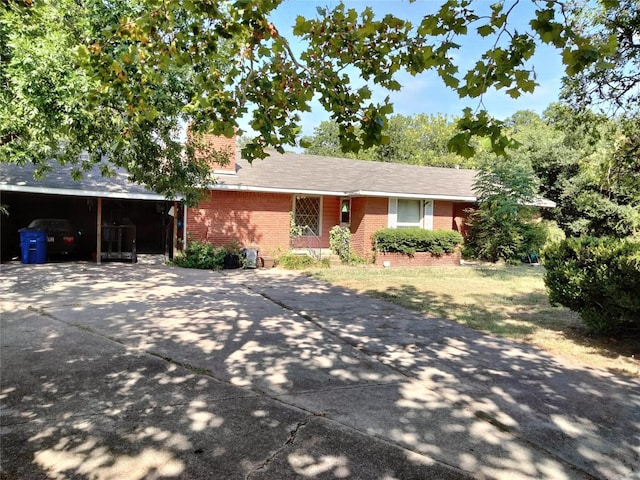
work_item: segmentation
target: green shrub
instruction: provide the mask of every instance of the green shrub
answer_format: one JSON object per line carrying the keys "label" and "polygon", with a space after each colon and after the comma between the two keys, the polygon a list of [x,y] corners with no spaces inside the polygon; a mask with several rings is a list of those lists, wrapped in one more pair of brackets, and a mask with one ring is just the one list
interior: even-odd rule
{"label": "green shrub", "polygon": [[543,220],[539,223],[546,231],[546,239],[544,245],[542,249],[535,251],[538,253],[555,243],[558,243],[566,238],[564,231],[559,227],[557,222],[553,220]]}
{"label": "green shrub", "polygon": [[383,253],[392,253],[394,252],[412,255],[417,252],[427,252],[437,255],[441,255],[445,253],[452,253],[455,249],[462,241],[462,237],[460,233],[456,231],[444,230],[426,230],[417,227],[397,229],[389,228],[380,230],[374,233],[373,238],[373,243],[375,251]]}
{"label": "green shrub", "polygon": [[223,268],[225,255],[227,254],[227,249],[220,247],[216,247],[209,243],[197,240],[195,241],[189,241],[187,247],[183,252],[179,252],[172,261],[175,265],[186,268],[206,269],[217,270]]}
{"label": "green shrub", "polygon": [[343,263],[349,263],[351,258],[351,233],[349,228],[336,225],[330,229],[330,247],[333,253],[337,254]]}
{"label": "green shrub", "polygon": [[583,237],[581,238],[570,238],[551,245],[543,253],[543,259],[546,270],[544,279],[549,292],[549,298],[552,303],[559,303],[579,313],[585,324],[598,333],[622,333],[640,326],[640,242],[629,239]]}
{"label": "green shrub", "polygon": [[329,267],[329,259],[323,259],[319,261],[310,256],[302,254],[285,253],[277,258],[275,262],[278,267],[295,270],[300,270],[308,268],[321,267]]}
{"label": "green shrub", "polygon": [[497,205],[486,201],[481,207],[471,213],[468,220],[470,226],[463,250],[463,256],[494,262],[501,260],[511,263],[519,263],[521,258],[533,252],[537,253],[541,251],[547,240],[549,233],[548,224],[534,221],[535,209],[518,205]]}

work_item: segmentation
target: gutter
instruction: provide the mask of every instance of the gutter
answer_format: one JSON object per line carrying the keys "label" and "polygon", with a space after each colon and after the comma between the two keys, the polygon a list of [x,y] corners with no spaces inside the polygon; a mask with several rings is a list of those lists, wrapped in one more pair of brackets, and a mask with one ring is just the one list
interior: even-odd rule
{"label": "gutter", "polygon": [[[60,195],[74,196],[95,197],[140,200],[154,200],[165,201],[169,200],[163,195],[152,193],[134,193],[84,190],[44,187],[40,187],[13,185],[1,184],[0,191],[5,191],[29,193],[34,193]],[[175,200],[179,201],[184,198],[178,196]]]}
{"label": "gutter", "polygon": [[430,194],[408,194],[393,192],[387,192],[369,191],[359,190],[359,191],[348,192],[348,196],[359,196],[382,197],[388,197],[412,199],[444,200],[453,201],[476,202],[478,198],[474,196],[454,195]]}
{"label": "gutter", "polygon": [[212,190],[275,193],[296,194],[318,195],[348,197],[364,196],[373,197],[387,197],[417,199],[442,200],[476,202],[477,198],[474,196],[419,194],[408,194],[393,192],[366,191],[362,190],[350,191],[341,191],[285,188],[265,187],[242,185],[214,184],[208,188]]}

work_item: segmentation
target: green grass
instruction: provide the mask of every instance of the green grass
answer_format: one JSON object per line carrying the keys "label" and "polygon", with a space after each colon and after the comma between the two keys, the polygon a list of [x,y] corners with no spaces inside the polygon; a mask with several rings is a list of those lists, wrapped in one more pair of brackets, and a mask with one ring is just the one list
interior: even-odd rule
{"label": "green grass", "polygon": [[640,364],[636,339],[622,341],[590,336],[577,315],[564,307],[550,305],[543,279],[544,271],[542,267],[495,265],[482,266],[405,268],[400,267],[384,269],[368,266],[341,267],[310,271],[310,275],[328,282],[392,302],[423,313],[428,316],[449,319],[491,334],[532,344],[575,363],[603,368],[640,377]]}

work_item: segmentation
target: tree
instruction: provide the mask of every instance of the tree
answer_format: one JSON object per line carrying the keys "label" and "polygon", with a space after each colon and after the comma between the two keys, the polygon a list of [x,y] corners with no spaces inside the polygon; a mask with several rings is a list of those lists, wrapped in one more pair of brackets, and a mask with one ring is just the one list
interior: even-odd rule
{"label": "tree", "polygon": [[[203,158],[195,155],[196,141],[186,147],[177,133],[186,117],[183,112],[184,103],[196,92],[189,80],[194,73],[195,65],[173,65],[154,83],[154,95],[142,96],[109,87],[108,79],[93,76],[91,71],[79,68],[78,50],[82,51],[82,42],[106,36],[111,21],[137,12],[136,2],[120,2],[116,5],[90,2],[89,10],[72,0],[18,4],[11,1],[0,14],[0,37],[2,41],[2,99],[0,111],[0,159],[17,163],[32,162],[39,166],[35,175],[44,175],[51,167],[49,160],[77,165],[72,174],[76,178],[95,164],[99,165],[104,175],[111,175],[113,166],[127,168],[131,179],[170,197],[182,192],[191,202],[197,198],[197,187],[210,181],[209,166]],[[111,73],[117,78],[128,74],[134,62],[131,46],[120,44],[109,49],[122,60],[122,66],[114,60]]]}
{"label": "tree", "polygon": [[478,207],[469,214],[469,228],[465,244],[466,254],[472,257],[495,262],[501,259],[506,261],[517,260],[532,252],[539,252],[546,239],[544,228],[532,222],[538,210],[531,205],[538,191],[539,185],[530,165],[525,162],[498,162],[483,167],[478,174],[474,186],[478,199]]}
{"label": "tree", "polygon": [[[400,163],[429,166],[472,168],[475,164],[474,158],[467,159],[449,151],[448,143],[456,132],[455,119],[450,120],[446,115],[434,115],[419,114],[412,116],[395,115],[390,117],[387,125],[382,132],[385,138],[380,144],[358,152],[343,152],[340,144],[339,133],[339,126],[333,121],[323,121],[314,131],[314,136],[303,138],[306,146],[305,152],[310,154],[363,159],[384,162]],[[358,138],[363,133],[356,128],[355,133]]]}
{"label": "tree", "polygon": [[449,146],[450,139],[458,132],[456,128],[456,119],[450,119],[445,115],[438,114],[434,115],[419,114],[409,117],[400,115],[396,115],[390,118],[388,126],[385,132],[389,139],[387,143],[374,147],[374,160],[428,166],[472,168],[475,164],[473,158],[465,158],[450,151]]}
{"label": "tree", "polygon": [[[528,62],[540,42],[560,48],[568,75],[576,75],[614,50],[618,43],[578,31],[574,11],[562,2],[546,2],[538,5],[528,31],[517,31],[511,22],[520,2],[495,3],[486,14],[469,0],[447,0],[435,13],[427,13],[415,23],[390,14],[378,20],[370,7],[358,12],[341,4],[331,9],[319,9],[316,19],[298,18],[293,33],[308,44],[297,59],[269,16],[280,0],[218,2],[171,0],[124,0],[119,2],[56,0],[6,0],[0,8],[1,71],[0,158],[13,162],[34,161],[43,167],[52,156],[61,162],[77,162],[80,150],[91,153],[78,170],[100,163],[107,173],[111,164],[127,168],[133,179],[170,196],[183,189],[195,195],[195,186],[208,181],[206,166],[190,147],[183,148],[175,130],[188,122],[194,131],[231,136],[238,127],[237,119],[250,111],[252,128],[259,134],[241,150],[247,160],[264,157],[267,146],[283,152],[285,145],[294,145],[299,131],[299,113],[308,110],[310,102],[316,95],[338,126],[340,145],[345,151],[365,150],[384,141],[383,130],[393,109],[388,100],[372,104],[371,83],[393,91],[401,88],[395,76],[403,69],[413,75],[434,69],[445,84],[465,98],[480,98],[491,89],[504,89],[512,97],[535,90],[535,72]],[[493,150],[502,154],[511,142],[502,134],[501,125],[482,110],[476,113],[467,108],[457,124],[460,130],[449,145],[464,156],[472,156],[475,135],[487,137]],[[454,61],[458,38],[473,32],[490,40],[491,45],[468,72],[460,72]],[[352,69],[367,85],[351,85],[345,68]],[[606,0],[604,13],[621,6],[618,1]]]}
{"label": "tree", "polygon": [[599,45],[610,52],[596,62],[592,62],[579,72],[565,77],[563,97],[577,110],[583,112],[593,107],[603,112],[635,116],[640,102],[640,40],[638,26],[640,22],[640,4],[635,0],[623,0],[619,2],[605,2],[585,5],[583,10],[578,12],[576,26],[580,32],[588,32],[595,46]]}
{"label": "tree", "polygon": [[578,112],[569,105],[556,104],[549,107],[545,113],[546,124],[563,140],[555,146],[556,155],[532,156],[533,168],[540,177],[542,186],[541,194],[555,201],[559,207],[543,212],[550,218],[556,219],[567,235],[584,235],[625,237],[638,231],[640,227],[640,185],[637,179],[640,168],[640,138],[637,119],[610,119],[600,114]]}
{"label": "tree", "polygon": [[[599,235],[627,236],[637,231],[640,224],[640,191],[637,179],[640,166],[638,142],[638,122],[624,119],[610,119],[600,114],[576,112],[570,105],[557,103],[549,106],[542,117],[531,111],[519,111],[505,121],[508,134],[519,143],[518,148],[508,148],[506,162],[530,166],[533,174],[540,179],[540,195],[555,202],[556,208],[546,208],[541,211],[544,218],[556,221],[567,235]],[[478,162],[499,163],[500,159],[486,152],[476,157]]]}
{"label": "tree", "polygon": [[301,144],[305,145],[305,153],[315,155],[334,157],[355,158],[368,160],[372,159],[372,149],[365,150],[361,150],[357,152],[345,152],[341,149],[339,134],[339,128],[338,124],[332,121],[322,121],[314,130],[313,135],[301,138]]}

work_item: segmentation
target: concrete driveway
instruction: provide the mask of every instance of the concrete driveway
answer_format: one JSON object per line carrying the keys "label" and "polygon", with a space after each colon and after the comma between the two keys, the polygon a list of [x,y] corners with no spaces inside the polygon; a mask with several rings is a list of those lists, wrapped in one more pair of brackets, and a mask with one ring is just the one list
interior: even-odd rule
{"label": "concrete driveway", "polygon": [[531,347],[481,334],[448,321],[427,318],[388,303],[363,296],[292,273],[275,270],[214,272],[187,270],[166,266],[78,263],[35,265],[4,264],[0,275],[1,315],[1,479],[163,479],[270,478],[454,479],[471,478],[528,479],[640,479],[640,381],[569,365]]}

